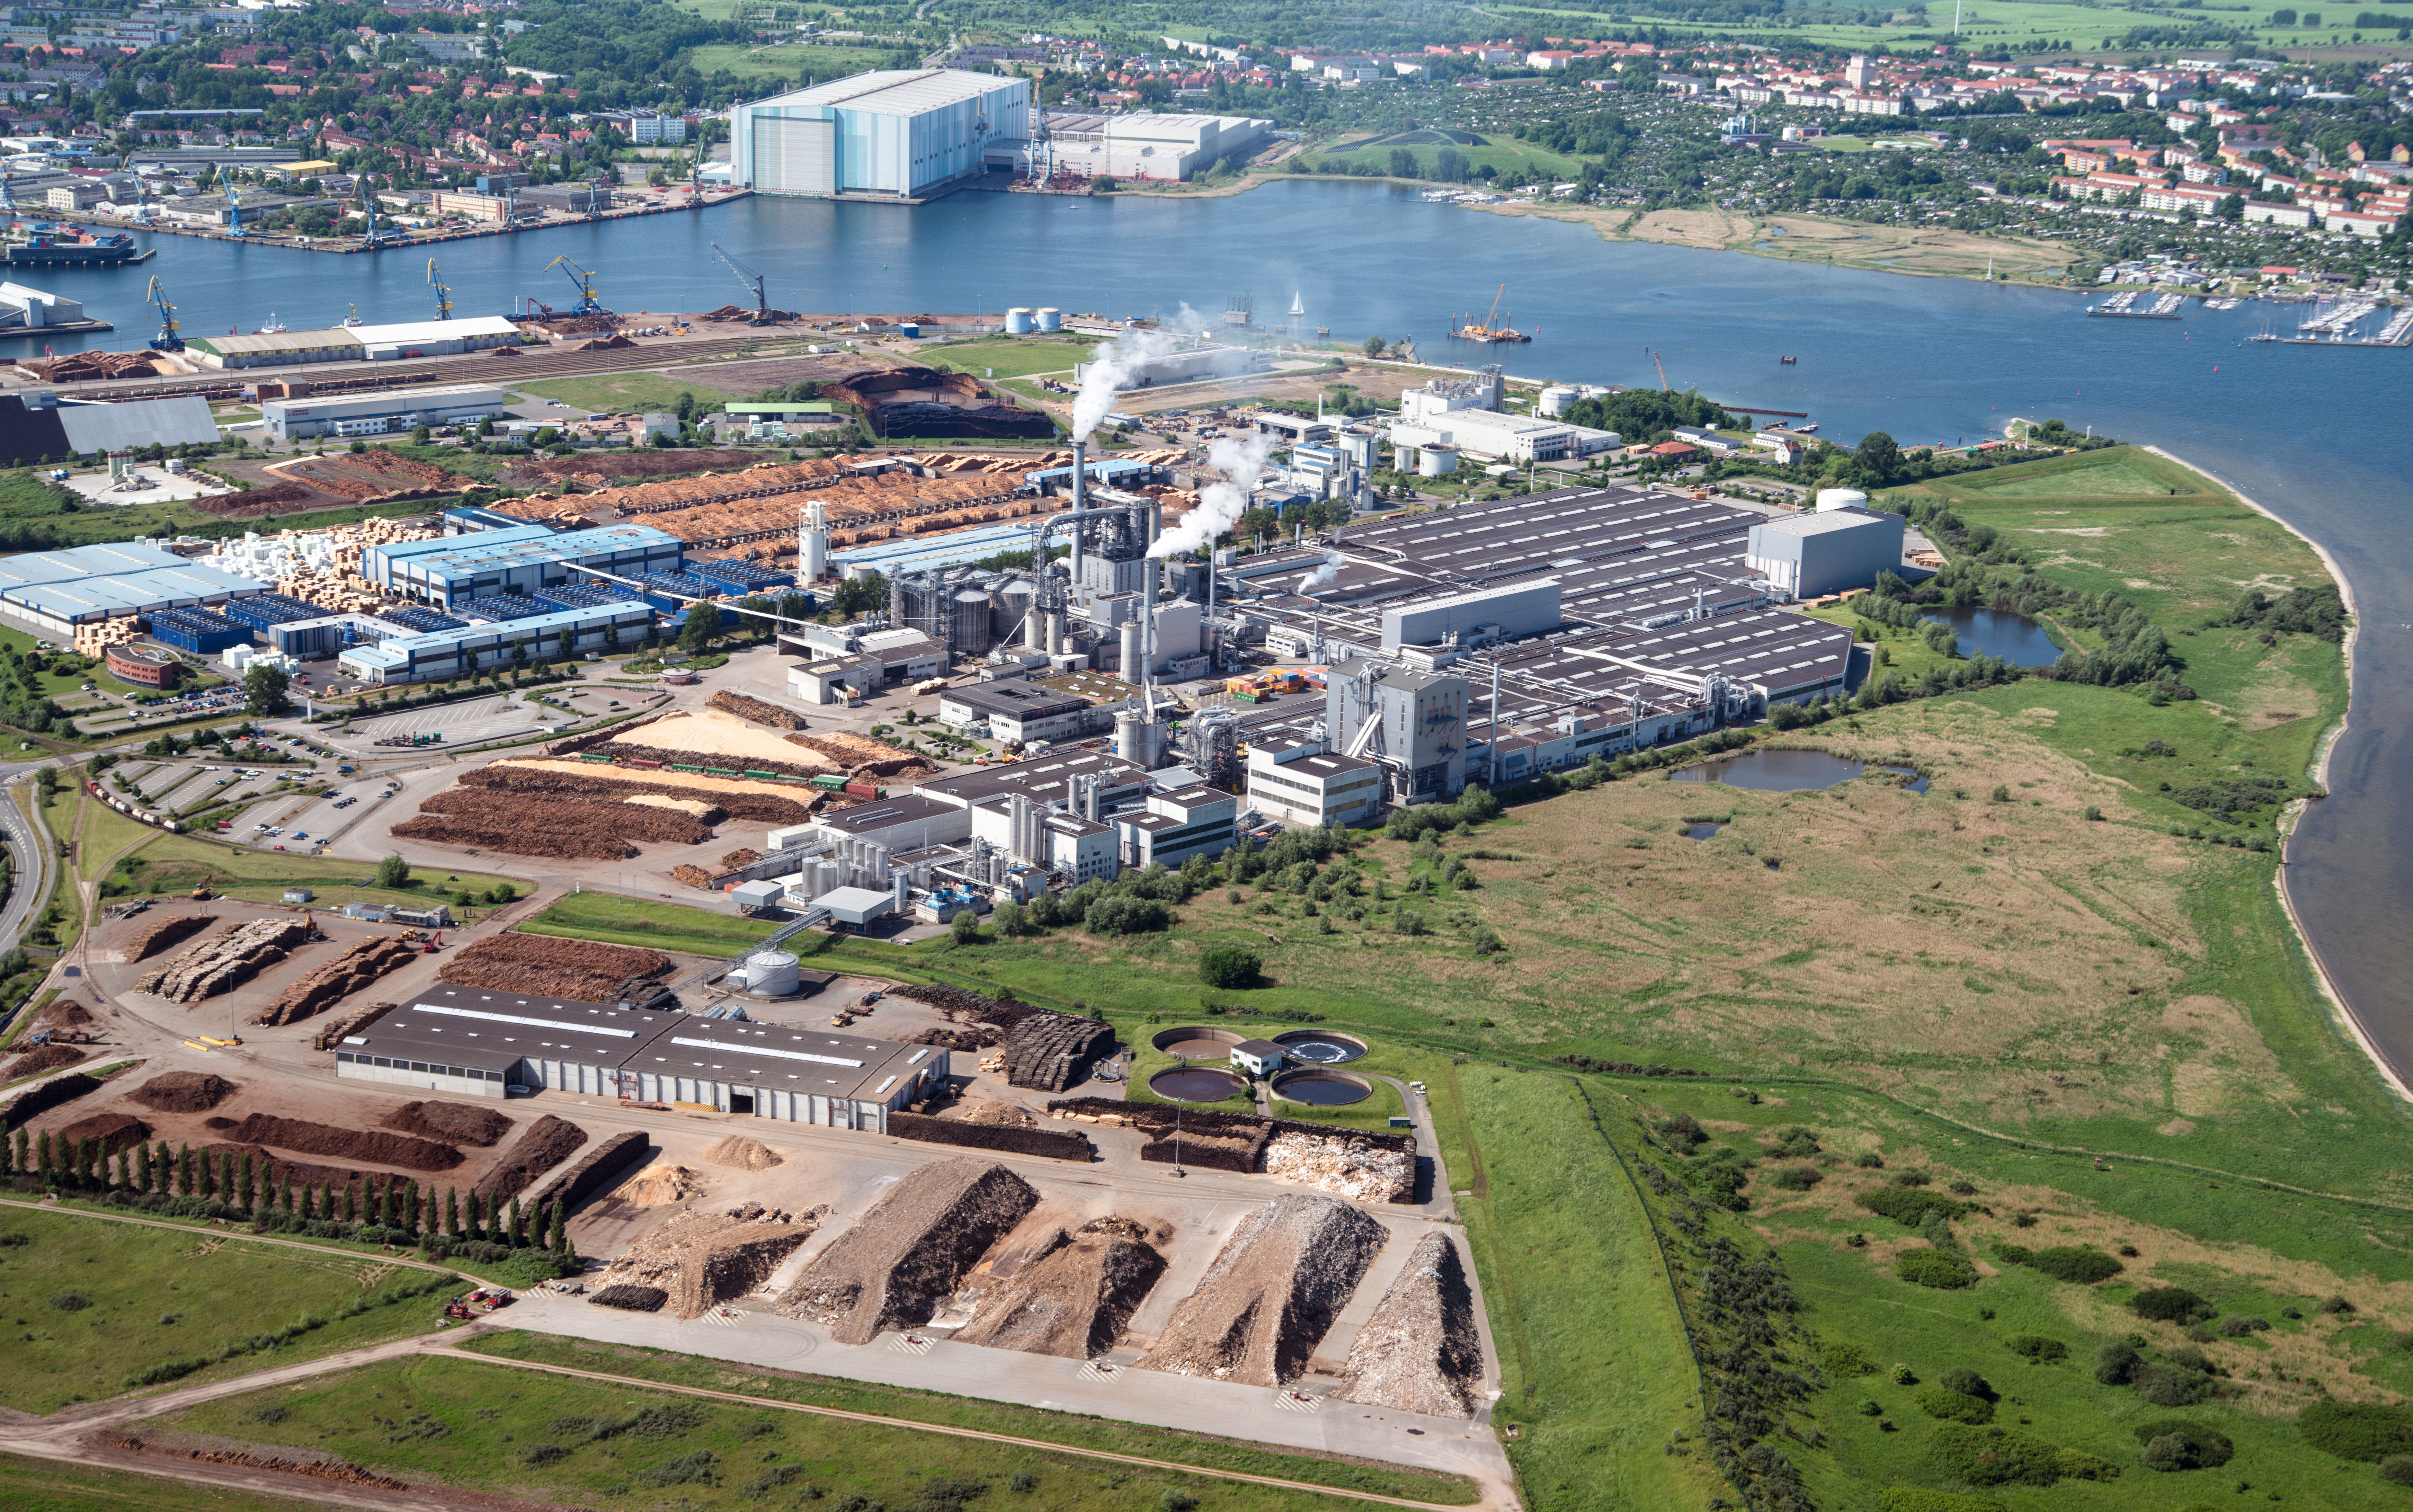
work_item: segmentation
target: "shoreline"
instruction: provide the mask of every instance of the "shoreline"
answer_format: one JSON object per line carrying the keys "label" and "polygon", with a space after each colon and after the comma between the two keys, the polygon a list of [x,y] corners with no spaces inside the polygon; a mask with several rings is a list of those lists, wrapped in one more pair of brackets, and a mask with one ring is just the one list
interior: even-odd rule
{"label": "shoreline", "polygon": [[[2297,827],[2291,820],[2287,825],[2272,884],[2333,1017],[2363,1052],[2383,1081],[2403,1102],[2413,1103],[2413,1088],[2377,1045],[2337,985],[2306,926],[2287,883],[2289,860],[2287,851]],[[2332,754],[2350,724],[2356,646],[2361,626],[2350,581],[2327,548],[2276,512],[2256,501],[2228,482],[2160,447],[2146,444],[2139,448],[2211,479],[2248,507],[2303,541],[2326,566],[2337,586],[2350,620],[2342,649],[2347,687],[2347,704],[2324,735],[2309,775],[2325,789]],[[2306,800],[2300,800],[2293,811],[2300,814]]]}

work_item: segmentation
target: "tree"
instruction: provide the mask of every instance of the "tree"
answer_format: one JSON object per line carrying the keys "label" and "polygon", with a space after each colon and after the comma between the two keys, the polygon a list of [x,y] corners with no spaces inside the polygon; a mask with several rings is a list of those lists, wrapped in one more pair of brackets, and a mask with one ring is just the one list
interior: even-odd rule
{"label": "tree", "polygon": [[245,671],[244,683],[246,711],[257,716],[274,716],[289,712],[292,705],[287,694],[289,684],[288,674],[282,667],[274,664],[256,662]]}
{"label": "tree", "polygon": [[1900,471],[1902,459],[1899,446],[1887,432],[1871,432],[1861,439],[1856,454],[1858,465],[1867,482],[1881,484],[1890,482]]}
{"label": "tree", "polygon": [[1368,335],[1362,344],[1362,349],[1369,358],[1379,357],[1386,347],[1385,339],[1379,335]]}
{"label": "tree", "polygon": [[398,854],[388,854],[377,863],[375,875],[377,886],[392,889],[398,889],[407,886],[411,879],[410,867],[407,862]]}
{"label": "tree", "polygon": [[702,652],[720,634],[722,627],[721,614],[718,604],[703,600],[689,605],[678,640],[681,648],[692,652]]}
{"label": "tree", "polygon": [[1028,910],[1020,903],[1008,897],[994,904],[991,918],[992,926],[1000,938],[1014,938],[1031,932],[1031,926]]}
{"label": "tree", "polygon": [[980,921],[975,910],[968,906],[959,911],[951,921],[950,929],[953,940],[958,944],[970,944],[977,942],[979,938]]}
{"label": "tree", "polygon": [[1237,989],[1254,986],[1263,964],[1259,952],[1238,943],[1226,941],[1208,946],[1200,956],[1197,970],[1200,979],[1207,986],[1221,989]]}

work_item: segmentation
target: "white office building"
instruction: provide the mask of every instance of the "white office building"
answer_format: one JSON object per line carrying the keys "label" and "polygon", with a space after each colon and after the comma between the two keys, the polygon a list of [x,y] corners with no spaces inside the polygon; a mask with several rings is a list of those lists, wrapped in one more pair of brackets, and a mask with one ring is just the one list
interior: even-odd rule
{"label": "white office building", "polygon": [[1249,805],[1266,818],[1300,825],[1352,824],[1374,818],[1380,809],[1384,789],[1381,769],[1373,763],[1326,752],[1321,741],[1271,739],[1251,745],[1247,776]]}

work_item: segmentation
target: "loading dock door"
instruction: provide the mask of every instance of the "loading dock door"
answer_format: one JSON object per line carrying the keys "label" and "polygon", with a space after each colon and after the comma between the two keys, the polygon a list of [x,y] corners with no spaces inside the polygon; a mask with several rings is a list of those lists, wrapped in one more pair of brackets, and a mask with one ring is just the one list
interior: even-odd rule
{"label": "loading dock door", "polygon": [[755,1100],[753,1094],[733,1092],[730,1094],[729,1111],[733,1114],[752,1115],[755,1111]]}
{"label": "loading dock door", "polygon": [[777,194],[829,196],[835,192],[835,122],[757,116],[753,147],[754,186],[761,191]]}

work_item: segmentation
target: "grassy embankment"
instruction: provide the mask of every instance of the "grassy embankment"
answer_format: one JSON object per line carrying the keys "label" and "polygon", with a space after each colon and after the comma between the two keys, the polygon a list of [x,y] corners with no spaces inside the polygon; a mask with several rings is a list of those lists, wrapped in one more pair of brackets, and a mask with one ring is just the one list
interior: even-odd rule
{"label": "grassy embankment", "polygon": [[[188,1385],[258,1370],[268,1359],[286,1364],[435,1327],[442,1297],[422,1296],[370,1307],[351,1317],[338,1316],[347,1304],[434,1278],[424,1269],[395,1266],[373,1254],[347,1257],[238,1239],[199,1228],[183,1232],[10,1207],[0,1211],[0,1282],[11,1332],[0,1405],[43,1416],[76,1402],[116,1397],[145,1369],[233,1352],[229,1358],[177,1377]],[[313,1317],[322,1322],[282,1342],[245,1349],[242,1342]]]}
{"label": "grassy embankment", "polygon": [[[1887,46],[1902,52],[1943,41],[1972,48],[2004,46],[2015,52],[2042,51],[2047,43],[2065,42],[2074,51],[2098,54],[2103,46],[2135,28],[2167,35],[2174,20],[2169,11],[2139,7],[2059,3],[2055,0],[2013,0],[2009,3],[1971,6],[1961,16],[1958,31],[1935,7],[1923,18],[1912,12],[1896,13],[1901,19],[1861,24],[1870,12],[1856,13],[1854,21],[1825,24],[1800,22],[1814,11],[1795,11],[1780,31],[1759,17],[1739,23],[1679,20],[1652,21],[1678,38],[1741,39],[1758,42],[1800,41],[1851,52]],[[2247,29],[2259,44],[2302,56],[2310,47],[2345,43],[2349,35],[2371,35],[2346,23],[2356,10],[2330,10],[2331,26],[2272,25],[2271,7],[2222,14],[2219,24]],[[1562,22],[1576,24],[1573,35],[1596,35],[1600,13],[1541,6],[1519,6],[1517,13],[1541,30],[1559,35]],[[2403,23],[2391,16],[2387,36]]]}
{"label": "grassy embankment", "polygon": [[135,864],[121,880],[131,882],[131,897],[185,897],[197,883],[206,883],[214,895],[261,902],[278,902],[285,888],[303,886],[314,890],[318,905],[332,907],[351,901],[424,906],[464,887],[481,896],[506,881],[525,895],[528,882],[489,874],[416,870],[417,887],[388,889],[374,884],[372,863],[236,846],[198,836],[170,836],[135,825],[154,837],[132,855]]}
{"label": "grassy embankment", "polygon": [[0,1454],[0,1501],[16,1512],[145,1512],[170,1504],[192,1512],[303,1512],[320,1504],[216,1488],[133,1472],[63,1463],[8,1454]]}
{"label": "grassy embankment", "polygon": [[519,926],[527,933],[569,936],[708,956],[729,956],[745,950],[776,930],[777,924],[696,908],[598,892],[580,892],[562,897]]}
{"label": "grassy embankment", "polygon": [[654,372],[637,372],[535,381],[511,385],[515,392],[536,398],[558,400],[565,406],[604,414],[674,411],[682,394],[692,395],[699,407],[714,409],[731,397],[725,391],[700,385],[677,382]]}
{"label": "grassy embankment", "polygon": [[608,1385],[458,1358],[395,1360],[185,1411],[157,1425],[175,1434],[205,1434],[320,1450],[408,1479],[576,1504],[675,1489],[681,1506],[805,1505],[829,1497],[912,1505],[934,1476],[975,1482],[954,1488],[955,1503],[1027,1505],[1046,1512],[1155,1505],[1168,1490],[1212,1495],[1216,1505],[1257,1512],[1300,1512],[1331,1505],[1325,1496],[1080,1459],[1036,1448],[984,1444],[973,1453],[910,1426],[885,1427],[645,1389],[644,1379],[1027,1437],[1446,1504],[1469,1500],[1461,1480],[1258,1449],[1253,1445],[979,1401],[767,1371],[723,1362],[509,1333],[480,1342],[479,1351],[627,1377],[627,1385]]}

